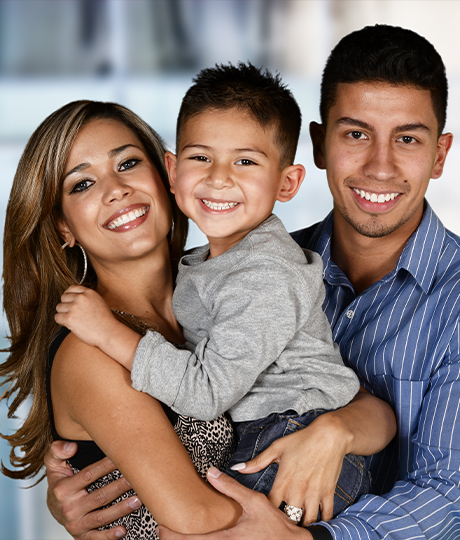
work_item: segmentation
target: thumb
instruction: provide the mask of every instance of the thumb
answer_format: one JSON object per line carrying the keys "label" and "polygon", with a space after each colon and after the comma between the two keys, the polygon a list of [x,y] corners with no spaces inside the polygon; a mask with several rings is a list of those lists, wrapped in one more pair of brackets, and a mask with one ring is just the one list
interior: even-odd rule
{"label": "thumb", "polygon": [[272,448],[273,444],[271,446],[262,452],[257,456],[248,462],[236,464],[230,468],[244,474],[248,474],[258,472],[267,467],[272,463],[279,461],[279,456],[277,452]]}
{"label": "thumb", "polygon": [[207,478],[209,482],[216,490],[233,499],[241,505],[243,509],[243,512],[247,511],[252,502],[256,500],[260,497],[266,500],[265,496],[246,487],[241,484],[236,480],[223,473],[215,467],[211,467],[207,472]]}

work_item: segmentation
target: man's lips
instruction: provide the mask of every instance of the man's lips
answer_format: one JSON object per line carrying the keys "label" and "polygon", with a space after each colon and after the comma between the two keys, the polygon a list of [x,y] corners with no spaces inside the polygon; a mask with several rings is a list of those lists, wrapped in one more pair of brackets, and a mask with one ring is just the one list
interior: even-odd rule
{"label": "man's lips", "polygon": [[358,189],[356,188],[352,188],[353,190],[360,198],[373,203],[383,204],[396,199],[396,198],[402,194],[398,192],[376,193]]}
{"label": "man's lips", "polygon": [[116,213],[116,217],[112,216],[109,220],[104,226],[106,228],[110,230],[115,230],[122,226],[132,222],[139,218],[143,217],[149,210],[150,206],[148,205],[136,205],[131,207],[126,208]]}

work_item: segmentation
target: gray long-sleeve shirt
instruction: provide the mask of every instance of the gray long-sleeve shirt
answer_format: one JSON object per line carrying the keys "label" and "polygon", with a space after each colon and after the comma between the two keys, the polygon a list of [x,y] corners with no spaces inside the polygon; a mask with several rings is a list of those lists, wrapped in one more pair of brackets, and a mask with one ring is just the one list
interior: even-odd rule
{"label": "gray long-sleeve shirt", "polygon": [[322,278],[323,267],[321,257],[315,253],[302,250],[292,239],[278,218],[272,215],[230,250],[217,257],[207,260],[208,246],[196,249],[182,258],[172,306],[176,317],[183,328],[187,349],[178,349],[157,332],[149,332],[141,340],[135,355],[132,371],[133,387],[155,397],[179,413],[209,421],[228,410],[234,421],[246,421],[264,417],[273,412],[281,412],[291,409],[300,414],[315,409],[335,409],[347,404],[359,390],[358,379],[352,370],[344,366],[337,347],[333,342],[330,326],[322,308],[324,289]]}

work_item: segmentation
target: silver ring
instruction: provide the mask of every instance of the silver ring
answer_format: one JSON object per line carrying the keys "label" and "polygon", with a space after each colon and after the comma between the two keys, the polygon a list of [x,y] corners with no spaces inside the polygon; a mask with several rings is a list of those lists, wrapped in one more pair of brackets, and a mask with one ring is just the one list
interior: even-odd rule
{"label": "silver ring", "polygon": [[279,507],[282,510],[290,520],[297,524],[299,523],[302,518],[303,513],[303,509],[292,505],[287,504],[284,500]]}

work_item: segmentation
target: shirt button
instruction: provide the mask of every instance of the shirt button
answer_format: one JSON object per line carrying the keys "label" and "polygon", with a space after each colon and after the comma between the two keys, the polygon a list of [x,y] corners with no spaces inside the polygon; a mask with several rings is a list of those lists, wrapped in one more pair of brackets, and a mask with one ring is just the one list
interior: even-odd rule
{"label": "shirt button", "polygon": [[350,319],[352,319],[354,316],[354,311],[352,310],[348,310],[346,313],[346,317]]}

